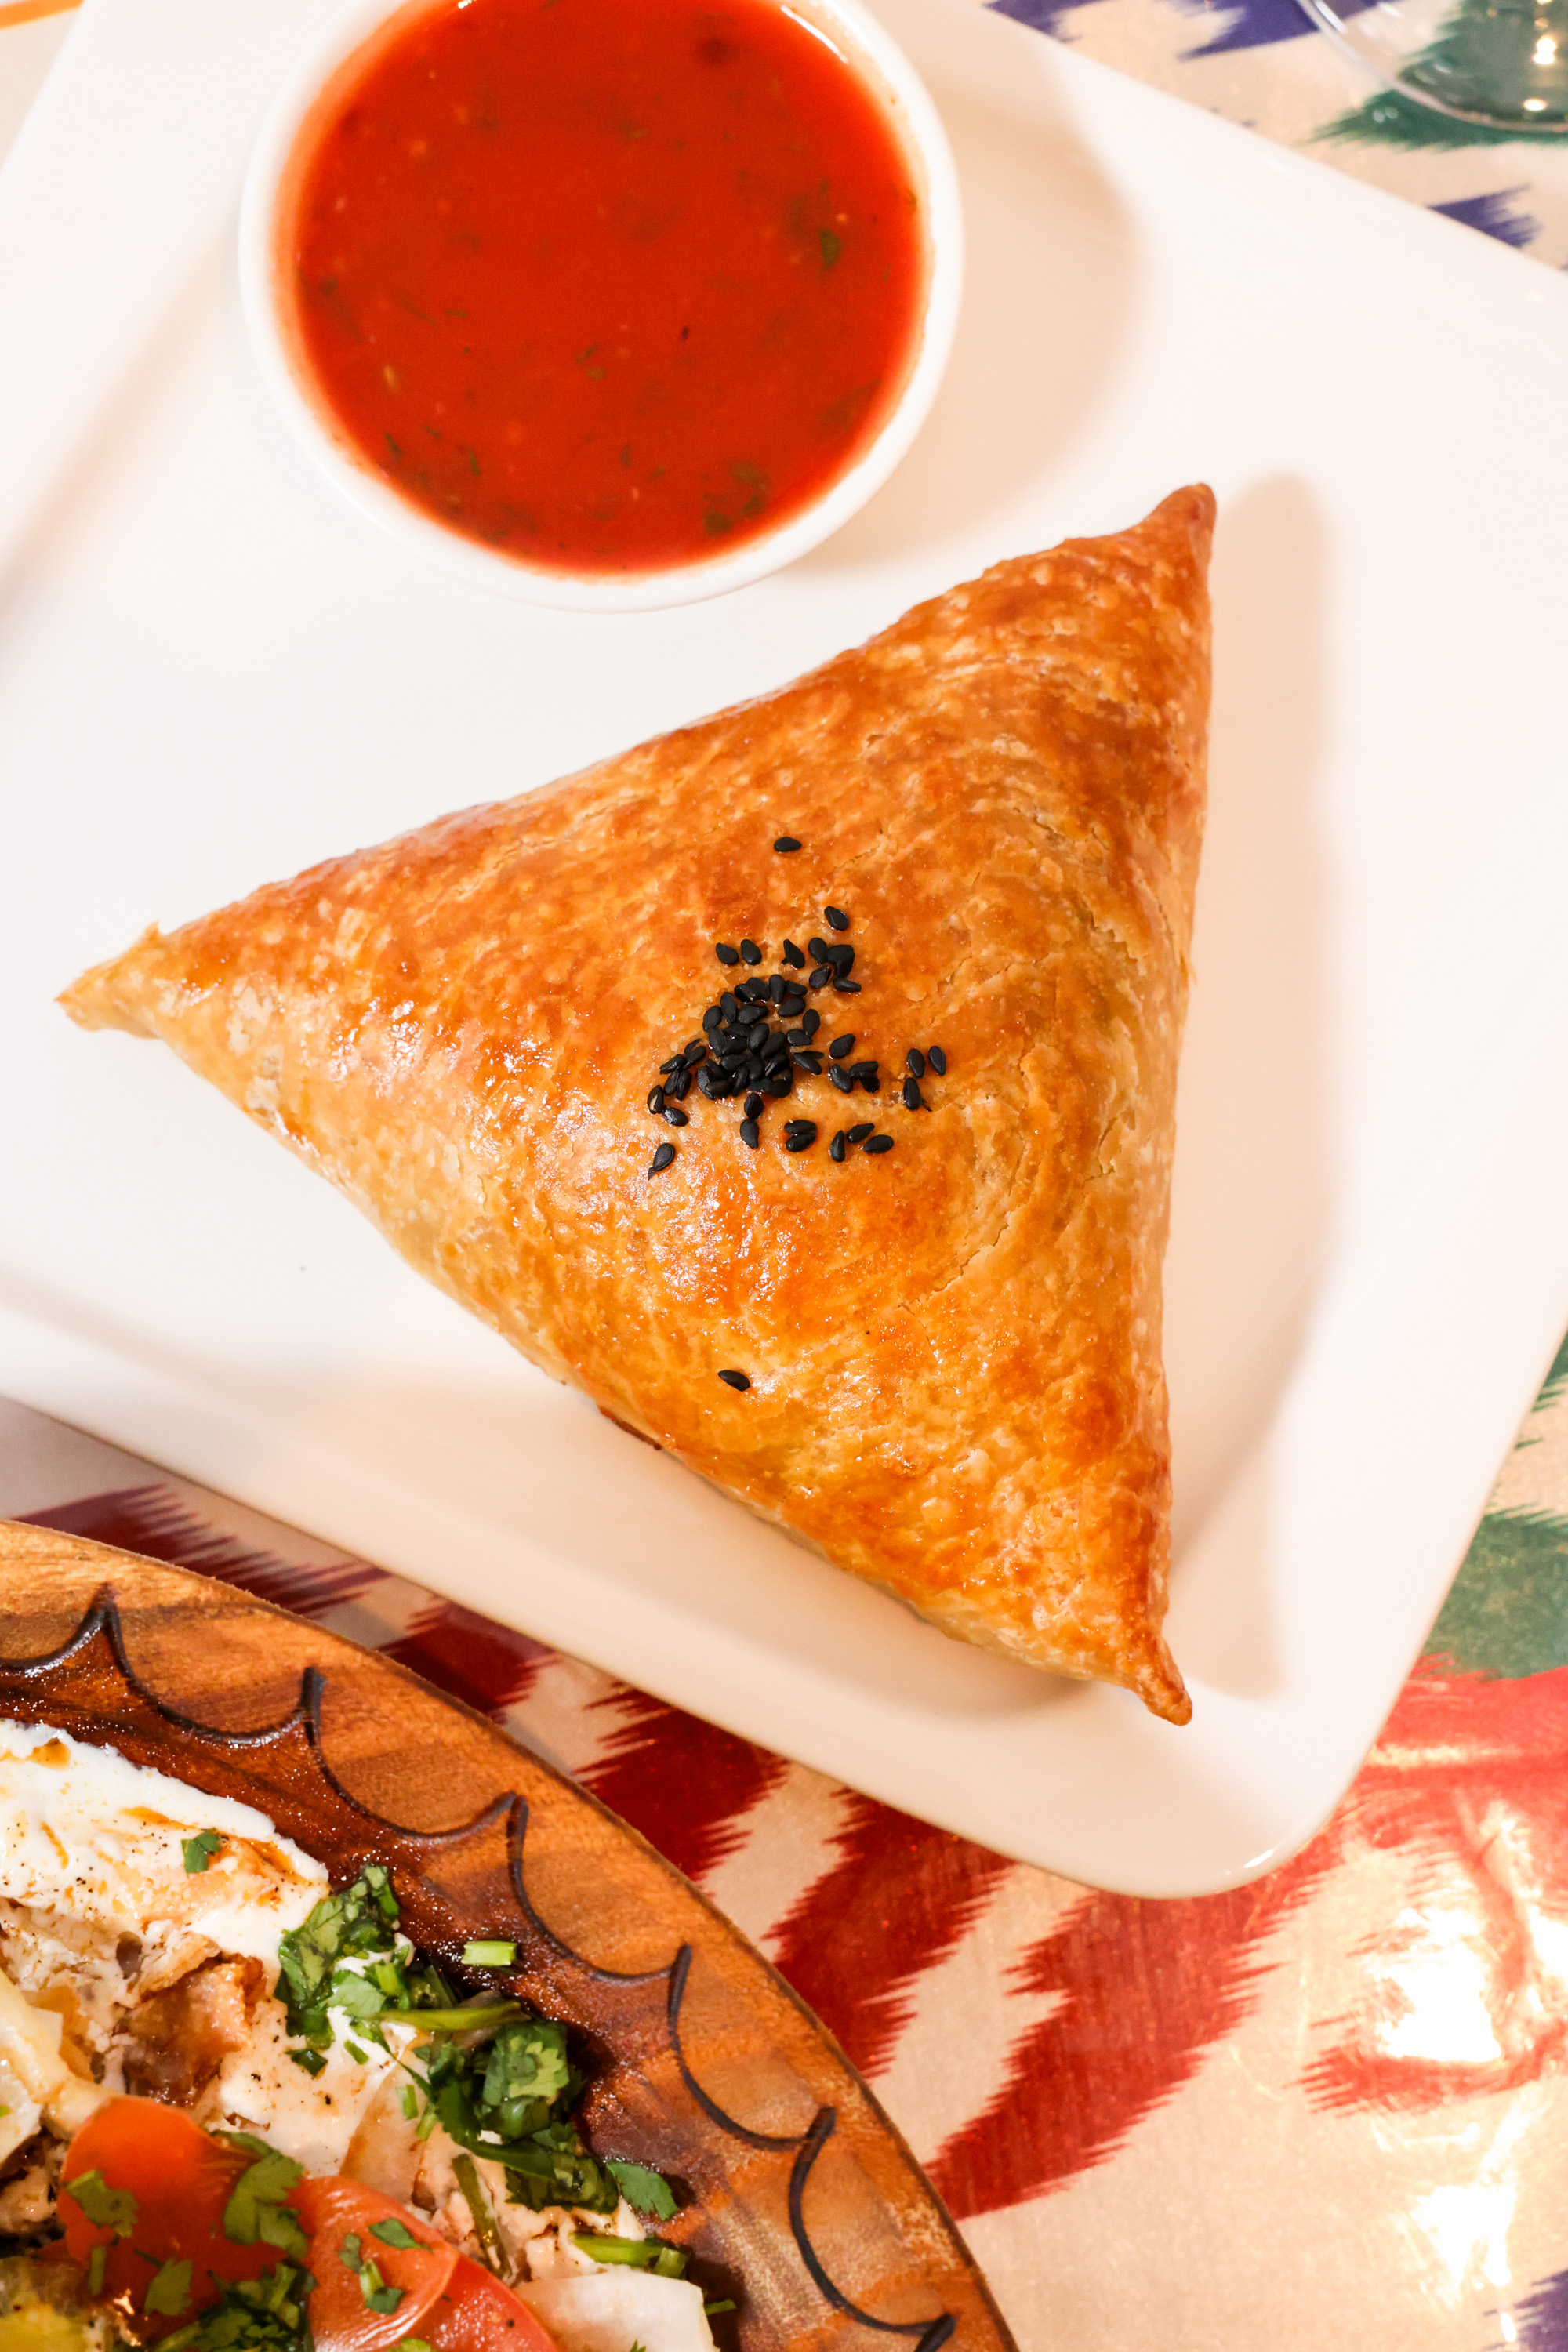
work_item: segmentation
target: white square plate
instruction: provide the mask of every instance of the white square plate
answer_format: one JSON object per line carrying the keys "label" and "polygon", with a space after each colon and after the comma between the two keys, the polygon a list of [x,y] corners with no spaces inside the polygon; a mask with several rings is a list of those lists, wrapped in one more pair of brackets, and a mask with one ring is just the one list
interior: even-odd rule
{"label": "white square plate", "polygon": [[[1560,551],[1568,539],[1568,288],[1533,264],[1138,86],[958,0],[884,0],[950,124],[967,202],[972,272],[952,375],[913,456],[856,523],[789,573],[714,604],[621,620],[529,613],[445,582],[333,507],[282,440],[255,385],[232,298],[232,224],[215,204],[185,301],[18,570],[0,617],[0,773],[5,799],[0,1389],[417,1578],[910,1811],[1076,1877],[1146,1895],[1190,1894],[1245,1879],[1308,1837],[1346,1787],[1412,1661],[1568,1313],[1568,973],[1559,947],[1568,852]],[[1170,1638],[1194,1691],[1193,1725],[1174,1731],[1121,1694],[1061,1684],[954,1644],[806,1556],[549,1382],[403,1268],[347,1206],[163,1054],[73,1030],[50,1001],[68,978],[135,935],[463,803],[514,792],[793,675],[999,556],[1131,521],[1177,483],[1201,476],[1220,493],[1213,813],[1200,902],[1167,1288],[1179,1524]]]}

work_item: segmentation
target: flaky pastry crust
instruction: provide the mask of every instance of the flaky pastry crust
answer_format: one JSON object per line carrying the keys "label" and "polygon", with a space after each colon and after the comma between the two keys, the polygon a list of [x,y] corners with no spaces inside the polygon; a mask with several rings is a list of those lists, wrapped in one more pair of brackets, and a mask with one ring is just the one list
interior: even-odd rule
{"label": "flaky pastry crust", "polygon": [[[1002,563],[781,692],[643,746],[546,790],[455,814],[384,846],[332,860],[88,972],[61,1000],[79,1023],[156,1036],[353,1197],[406,1258],[554,1375],[840,1565],[889,1589],[949,1632],[1058,1672],[1123,1684],[1175,1723],[1191,1706],[1163,1640],[1171,1481],[1160,1317],[1177,1064],[1205,795],[1211,493],[1181,490],[1134,530]],[[826,904],[848,912],[859,996],[818,992],[823,1044],[843,1028],[882,1066],[881,1097],[837,1095],[824,1071],[765,1110],[759,1150],[742,1142],[740,1104],[689,1097],[679,1133],[647,1113],[647,1090],[725,985],[713,942],[754,939],[777,971],[782,940],[822,932]],[[948,1059],[920,1111],[898,1101],[906,1048],[938,1045]],[[833,1129],[870,1117],[896,1143],[884,1156],[828,1160]],[[820,1122],[814,1149],[782,1149],[785,1117]],[[673,1165],[647,1172],[661,1140],[677,1146]]]}

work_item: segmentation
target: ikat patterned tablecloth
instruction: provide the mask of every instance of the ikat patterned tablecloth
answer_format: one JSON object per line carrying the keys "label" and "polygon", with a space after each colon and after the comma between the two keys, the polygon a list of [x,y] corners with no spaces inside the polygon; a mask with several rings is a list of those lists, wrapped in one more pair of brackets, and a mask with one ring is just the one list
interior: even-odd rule
{"label": "ikat patterned tablecloth", "polygon": [[1568,2352],[1568,1346],[1565,1342],[1417,1668],[1348,1798],[1306,1851],[1256,1885],[1205,1898],[1156,1904],[1092,1892],[923,1825],[426,1591],[20,1408],[0,1403],[0,1512],[119,1545],[237,1583],[409,1665],[583,1780],[696,1880],[773,1959],[870,2079],[965,2231],[1026,2352]]}
{"label": "ikat patterned tablecloth", "polygon": [[[1251,1888],[1164,1905],[1092,1893],[922,1825],[419,1589],[14,1406],[0,1405],[0,1509],[222,1577],[398,1658],[579,1777],[703,1886],[771,1956],[875,2084],[984,2263],[1024,2352],[1568,2352],[1568,1342],[1563,1347],[1420,1663],[1349,1797],[1307,1851]],[[1008,12],[1100,58],[1562,267],[1568,263],[1568,142],[1505,140],[1424,115],[1371,87],[1286,0],[1000,0]],[[68,28],[71,0],[0,0],[0,154],[9,143]]]}

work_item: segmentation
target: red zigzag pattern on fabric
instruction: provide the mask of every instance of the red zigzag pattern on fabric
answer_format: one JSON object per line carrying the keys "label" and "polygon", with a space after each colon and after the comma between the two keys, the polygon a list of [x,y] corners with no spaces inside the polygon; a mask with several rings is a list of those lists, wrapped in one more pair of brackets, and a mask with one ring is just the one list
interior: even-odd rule
{"label": "red zigzag pattern on fabric", "polygon": [[1263,1882],[1211,1897],[1150,1903],[1115,1895],[1089,1894],[1058,1927],[1023,1955],[1014,1971],[1022,1990],[1062,1995],[1060,2006],[1016,2043],[1005,2086],[937,2155],[930,2174],[957,2220],[1000,2210],[1063,2186],[1115,2153],[1139,2123],[1194,2076],[1205,2053],[1238,2022],[1268,1963],[1259,1957],[1264,1941],[1333,1865],[1333,1847],[1323,1839]]}
{"label": "red zigzag pattern on fabric", "polygon": [[861,2072],[873,2075],[886,2063],[915,2008],[915,1980],[951,1953],[994,1889],[1016,1865],[990,1852],[862,1796],[846,1792],[844,1825],[834,1839],[841,1860],[804,1894],[769,1939],[775,1963],[793,1987],[818,2014]]}
{"label": "red zigzag pattern on fabric", "polygon": [[600,1799],[632,1824],[664,1855],[698,1884],[741,1843],[746,1815],[779,1784],[788,1768],[781,1758],[638,1691],[618,1690],[594,1705],[615,1712],[618,1722],[603,1755],[580,1776]]}
{"label": "red zigzag pattern on fabric", "polygon": [[154,1484],[99,1495],[26,1516],[26,1522],[88,1538],[214,1577],[309,1618],[354,1599],[385,1579],[385,1572],[360,1560],[346,1559],[318,1567],[291,1564],[272,1552],[250,1549],[212,1528],[170,1488]]}

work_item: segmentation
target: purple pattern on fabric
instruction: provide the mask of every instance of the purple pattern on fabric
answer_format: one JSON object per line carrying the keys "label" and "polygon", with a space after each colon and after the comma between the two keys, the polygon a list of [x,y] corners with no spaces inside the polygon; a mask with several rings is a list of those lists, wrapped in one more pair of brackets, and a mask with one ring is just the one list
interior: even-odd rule
{"label": "purple pattern on fabric", "polygon": [[1066,37],[1062,31],[1061,20],[1078,7],[1086,4],[1086,0],[989,0],[989,5],[998,13],[1039,31],[1059,37]]}
{"label": "purple pattern on fabric", "polygon": [[[1208,0],[1206,5],[1194,15],[1209,17],[1223,26],[1214,37],[1184,52],[1184,60],[1281,43],[1310,34],[1317,29],[1297,0],[1240,0],[1237,5],[1215,5],[1215,0]],[[1350,13],[1355,0],[1351,0],[1344,12]]]}
{"label": "purple pattern on fabric", "polygon": [[[1276,45],[1311,34],[1316,28],[1298,0],[1199,0],[1191,11],[1195,25],[1209,22],[1218,29],[1184,54],[1185,59]],[[987,0],[994,11],[1058,38],[1069,39],[1063,21],[1078,8],[1093,4],[1093,0]],[[1375,0],[1341,0],[1341,15],[1351,16]]]}
{"label": "purple pattern on fabric", "polygon": [[1568,2352],[1568,2272],[1559,2272],[1541,2284],[1517,2306],[1513,2315],[1521,2331],[1519,2337],[1520,2352]]}
{"label": "purple pattern on fabric", "polygon": [[272,1552],[252,1549],[211,1528],[174,1491],[158,1484],[99,1495],[25,1516],[26,1522],[113,1546],[223,1580],[309,1618],[355,1598],[384,1579],[385,1572],[361,1561],[346,1559],[318,1567],[288,1562]]}
{"label": "purple pattern on fabric", "polygon": [[1533,215],[1517,208],[1515,200],[1528,193],[1523,184],[1507,189],[1429,206],[1433,211],[1518,249],[1527,247],[1541,234],[1542,225]]}

